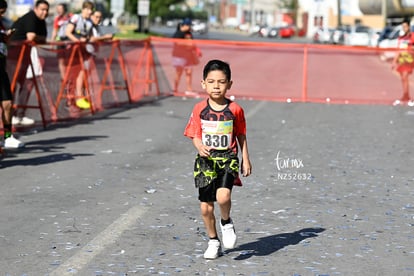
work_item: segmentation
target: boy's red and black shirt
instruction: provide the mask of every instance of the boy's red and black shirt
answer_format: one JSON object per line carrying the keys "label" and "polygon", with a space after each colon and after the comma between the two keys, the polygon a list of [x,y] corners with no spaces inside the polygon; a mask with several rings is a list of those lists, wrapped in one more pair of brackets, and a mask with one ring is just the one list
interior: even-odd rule
{"label": "boy's red and black shirt", "polygon": [[230,148],[232,151],[237,153],[237,142],[236,137],[239,135],[246,135],[246,123],[243,108],[235,102],[228,99],[226,99],[228,103],[222,110],[214,110],[209,104],[209,100],[207,99],[196,104],[193,109],[192,113],[188,122],[185,128],[184,135],[190,138],[197,138],[202,139],[202,121],[232,121],[233,126],[232,139],[230,146]]}

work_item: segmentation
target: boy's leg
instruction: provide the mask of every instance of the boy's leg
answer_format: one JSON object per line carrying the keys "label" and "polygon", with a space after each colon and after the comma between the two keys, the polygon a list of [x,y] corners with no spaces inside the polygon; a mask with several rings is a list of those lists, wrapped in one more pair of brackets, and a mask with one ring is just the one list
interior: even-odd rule
{"label": "boy's leg", "polygon": [[216,238],[217,236],[216,226],[216,222],[214,214],[214,202],[201,202],[200,204],[201,214],[203,219],[207,234],[209,238]]}
{"label": "boy's leg", "polygon": [[220,208],[221,214],[221,219],[223,220],[227,220],[230,218],[231,200],[231,190],[227,188],[219,188],[217,191],[217,202]]}
{"label": "boy's leg", "polygon": [[230,217],[231,203],[231,189],[227,188],[219,188],[217,191],[217,201],[220,207],[221,213],[220,227],[222,234],[222,240],[224,248],[228,249],[232,249],[236,246],[237,238],[235,231],[233,222]]}
{"label": "boy's leg", "polygon": [[76,98],[79,99],[83,96],[82,89],[83,91],[84,79],[84,71],[82,70],[80,70],[76,80]]}
{"label": "boy's leg", "polygon": [[221,253],[221,245],[217,235],[215,224],[216,223],[214,213],[214,202],[201,202],[200,207],[203,219],[207,233],[209,238],[208,247],[204,254],[204,259],[216,259]]}

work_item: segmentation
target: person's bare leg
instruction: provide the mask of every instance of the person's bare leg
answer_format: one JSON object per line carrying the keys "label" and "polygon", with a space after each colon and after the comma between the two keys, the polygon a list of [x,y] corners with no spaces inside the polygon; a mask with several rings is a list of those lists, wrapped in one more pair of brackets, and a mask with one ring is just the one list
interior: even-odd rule
{"label": "person's bare leg", "polygon": [[178,92],[179,83],[181,78],[182,72],[183,74],[183,67],[176,67],[176,73],[174,81],[174,93]]}
{"label": "person's bare leg", "polygon": [[186,79],[186,83],[187,91],[192,91],[192,68],[187,68],[185,69]]}
{"label": "person's bare leg", "polygon": [[228,220],[230,217],[231,201],[231,190],[227,188],[219,188],[217,191],[217,202],[220,208],[221,214],[221,219],[226,220]]}
{"label": "person's bare leg", "polygon": [[58,65],[61,77],[61,80],[63,80],[65,76],[66,68],[65,59],[63,58],[59,58],[58,61]]}
{"label": "person's bare leg", "polygon": [[200,205],[201,213],[202,217],[206,230],[207,234],[209,238],[213,238],[217,237],[216,225],[216,221],[214,213],[214,202],[201,202]]}
{"label": "person's bare leg", "polygon": [[10,100],[6,100],[8,101],[2,101],[2,108],[3,110],[2,115],[2,119],[3,125],[7,125],[11,124],[13,108],[12,107],[12,101]]}
{"label": "person's bare leg", "polygon": [[75,94],[76,92],[75,98],[76,98],[75,100],[79,99],[83,97],[83,94],[82,89],[83,91],[84,77],[85,75],[83,70],[81,70],[78,75],[77,79],[76,80],[76,89]]}
{"label": "person's bare leg", "polygon": [[403,72],[401,76],[402,80],[403,90],[403,94],[402,99],[404,100],[408,100],[410,99],[409,92],[409,76],[408,72]]}

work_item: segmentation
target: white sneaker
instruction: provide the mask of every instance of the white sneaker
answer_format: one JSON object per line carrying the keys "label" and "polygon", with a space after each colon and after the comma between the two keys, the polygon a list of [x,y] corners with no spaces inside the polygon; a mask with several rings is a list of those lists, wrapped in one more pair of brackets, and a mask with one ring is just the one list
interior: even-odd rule
{"label": "white sneaker", "polygon": [[19,117],[13,116],[12,119],[12,125],[26,125],[24,126],[33,125],[35,122],[36,121],[28,117]]}
{"label": "white sneaker", "polygon": [[397,106],[402,104],[403,103],[399,100],[396,100],[393,102],[393,106]]}
{"label": "white sneaker", "polygon": [[35,120],[28,117],[22,117],[20,121],[20,124],[23,125],[33,125],[35,122]]}
{"label": "white sneaker", "polygon": [[219,223],[221,228],[222,234],[223,247],[227,249],[231,249],[235,248],[237,237],[235,233],[233,221],[231,220],[230,222],[223,226],[220,221],[220,223]]}
{"label": "white sneaker", "polygon": [[221,246],[220,241],[215,239],[211,239],[208,243],[208,247],[204,254],[204,258],[207,259],[217,259],[221,251]]}
{"label": "white sneaker", "polygon": [[5,139],[4,143],[4,147],[7,148],[19,148],[24,147],[24,143],[15,138],[13,137],[15,136],[10,136],[10,137]]}
{"label": "white sneaker", "polygon": [[408,106],[413,107],[414,105],[414,101],[413,100],[409,100],[407,103]]}
{"label": "white sneaker", "polygon": [[196,92],[187,90],[186,92],[185,90],[185,95],[193,96],[197,96],[200,95]]}
{"label": "white sneaker", "polygon": [[12,117],[12,125],[19,125],[21,120],[19,117],[13,116]]}

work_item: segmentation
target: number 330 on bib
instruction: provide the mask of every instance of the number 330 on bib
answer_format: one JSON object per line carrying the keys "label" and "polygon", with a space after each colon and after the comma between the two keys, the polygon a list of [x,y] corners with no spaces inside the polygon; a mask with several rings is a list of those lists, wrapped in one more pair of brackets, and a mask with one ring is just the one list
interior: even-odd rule
{"label": "number 330 on bib", "polygon": [[233,120],[227,121],[213,121],[201,120],[202,132],[202,141],[204,145],[211,147],[218,150],[226,150],[231,146],[233,129]]}

